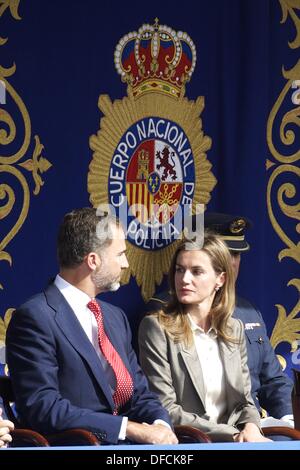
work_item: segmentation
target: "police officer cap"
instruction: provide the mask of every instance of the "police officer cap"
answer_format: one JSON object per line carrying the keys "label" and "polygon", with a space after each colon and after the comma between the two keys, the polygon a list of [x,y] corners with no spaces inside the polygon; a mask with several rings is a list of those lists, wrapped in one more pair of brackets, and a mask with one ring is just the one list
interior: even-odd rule
{"label": "police officer cap", "polygon": [[251,222],[248,218],[244,217],[220,213],[206,212],[204,214],[204,222],[205,228],[208,228],[221,235],[222,238],[228,246],[229,250],[239,252],[248,251],[250,247],[248,243],[245,238],[245,231],[252,226]]}

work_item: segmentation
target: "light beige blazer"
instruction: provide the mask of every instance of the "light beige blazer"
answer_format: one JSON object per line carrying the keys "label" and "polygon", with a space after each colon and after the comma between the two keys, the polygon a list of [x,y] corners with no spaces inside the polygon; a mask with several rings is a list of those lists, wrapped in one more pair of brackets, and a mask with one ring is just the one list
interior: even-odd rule
{"label": "light beige blazer", "polygon": [[260,416],[252,400],[250,378],[247,362],[247,356],[243,325],[241,321],[233,318],[229,319],[229,325],[232,329],[231,336],[238,339],[239,343],[226,343],[222,340],[218,340],[220,353],[224,368],[226,386],[227,406],[227,412],[220,419],[218,423],[209,420],[205,413],[203,392],[204,388],[199,358],[194,344],[187,348],[183,342],[175,343],[166,333],[155,316],[151,315],[143,318],[140,325],[139,334],[140,363],[148,379],[151,390],[157,393],[164,407],[168,410],[174,425],[190,425],[198,428],[210,435],[214,441],[233,441],[233,435],[239,432],[238,427],[249,421],[260,427]]}

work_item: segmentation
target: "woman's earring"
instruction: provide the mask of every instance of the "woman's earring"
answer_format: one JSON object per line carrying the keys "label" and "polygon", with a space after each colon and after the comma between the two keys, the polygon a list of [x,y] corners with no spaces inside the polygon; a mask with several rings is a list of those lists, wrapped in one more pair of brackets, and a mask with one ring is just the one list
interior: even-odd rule
{"label": "woman's earring", "polygon": [[215,291],[217,292],[220,288],[220,286],[215,286]]}

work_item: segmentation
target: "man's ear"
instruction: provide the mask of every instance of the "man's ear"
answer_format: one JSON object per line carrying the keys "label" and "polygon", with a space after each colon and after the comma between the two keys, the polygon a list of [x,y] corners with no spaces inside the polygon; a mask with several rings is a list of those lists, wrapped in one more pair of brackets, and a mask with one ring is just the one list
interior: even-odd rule
{"label": "man's ear", "polygon": [[93,271],[101,265],[101,260],[98,254],[94,252],[91,252],[85,257],[85,261],[90,270]]}

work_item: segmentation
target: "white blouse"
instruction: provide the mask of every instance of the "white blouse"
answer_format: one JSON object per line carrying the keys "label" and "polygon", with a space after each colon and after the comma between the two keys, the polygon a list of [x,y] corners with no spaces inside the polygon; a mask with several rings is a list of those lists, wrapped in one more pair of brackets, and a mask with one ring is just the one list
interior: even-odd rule
{"label": "white blouse", "polygon": [[217,335],[214,329],[211,327],[207,333],[193,321],[190,315],[188,315],[192,330],[196,349],[198,355],[203,378],[204,390],[202,390],[205,401],[204,405],[205,407],[206,413],[210,420],[218,423],[221,416],[226,412],[227,406],[225,383],[224,369],[220,354]]}

